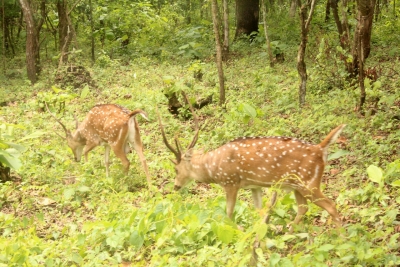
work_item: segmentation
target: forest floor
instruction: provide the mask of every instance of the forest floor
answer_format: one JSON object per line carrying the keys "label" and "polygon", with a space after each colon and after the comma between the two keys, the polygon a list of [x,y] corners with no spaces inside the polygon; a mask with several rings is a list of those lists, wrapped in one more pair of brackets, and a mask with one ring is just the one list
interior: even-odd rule
{"label": "forest floor", "polygon": [[[400,58],[370,58],[371,66],[377,62],[377,81],[367,81],[367,99],[363,115],[355,111],[360,91],[338,73],[329,72],[310,63],[307,103],[302,109],[298,108],[298,80],[294,52],[286,55],[287,61],[272,68],[268,66],[266,53],[261,50],[236,52],[225,66],[227,101],[223,107],[219,106],[217,71],[212,60],[182,62],[175,64],[142,58],[127,62],[110,59],[101,65],[62,70],[55,75],[50,62],[45,63],[39,82],[33,86],[21,78],[25,69],[7,71],[0,94],[0,139],[19,145],[21,166],[17,171],[11,170],[11,179],[0,184],[0,266],[246,266],[256,258],[260,266],[400,266],[400,159]],[[278,201],[272,209],[270,222],[266,225],[262,221],[272,194],[265,189],[262,212],[254,209],[249,190],[241,190],[232,221],[225,214],[225,197],[221,187],[194,182],[179,192],[174,191],[174,165],[170,160],[173,156],[163,143],[157,119],[158,109],[169,139],[178,138],[185,148],[194,136],[194,121],[186,118],[190,112],[185,105],[178,117],[169,113],[166,95],[177,91],[181,102],[180,91],[184,91],[192,102],[213,95],[213,102],[196,111],[201,128],[196,148],[208,151],[240,136],[289,136],[317,144],[334,128],[341,124],[348,124],[337,142],[330,147],[329,161],[322,183],[323,193],[335,201],[344,226],[338,230],[333,227],[328,213],[311,203],[302,224],[291,234],[286,227],[294,218],[297,209],[294,196],[277,187],[273,188],[278,194]],[[123,175],[120,161],[111,153],[110,177],[106,177],[103,161],[104,148],[99,147],[89,153],[89,160],[76,163],[66,142],[54,133],[63,134],[63,130],[44,108],[44,101],[69,129],[74,129],[74,113],[81,122],[90,108],[99,103],[115,103],[130,109],[141,108],[148,113],[150,121],[137,117],[153,185],[148,186],[137,153],[128,155],[132,165],[128,176]]]}

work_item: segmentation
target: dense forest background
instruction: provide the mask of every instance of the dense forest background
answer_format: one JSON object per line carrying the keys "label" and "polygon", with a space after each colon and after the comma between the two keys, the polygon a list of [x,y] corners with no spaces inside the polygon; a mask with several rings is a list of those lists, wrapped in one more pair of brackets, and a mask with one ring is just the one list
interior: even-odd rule
{"label": "dense forest background", "polygon": [[[1,31],[0,120],[0,266],[396,266],[400,265],[400,158],[400,8],[396,0],[261,1],[257,0],[215,1],[140,1],[0,0]],[[254,208],[250,191],[241,189],[232,220],[227,217],[225,196],[222,187],[194,182],[178,192],[174,190],[174,165],[170,160],[173,156],[163,142],[156,113],[161,116],[168,139],[178,138],[185,148],[192,139],[196,128],[188,103],[194,106],[201,128],[196,148],[210,151],[231,140],[243,136],[289,136],[317,144],[334,128],[341,124],[348,124],[337,142],[331,146],[322,186],[324,193],[336,203],[343,225],[341,229],[334,228],[328,213],[311,203],[302,224],[289,233],[287,225],[293,220],[297,209],[295,197],[277,186],[264,190],[263,207],[260,211]],[[120,160],[111,153],[110,176],[106,176],[103,160],[104,148],[99,147],[90,153],[88,161],[75,162],[66,142],[55,133],[63,134],[63,130],[45,106],[71,130],[75,127],[75,115],[81,122],[93,105],[113,102],[132,110],[139,108],[147,112],[150,121],[137,117],[151,179],[149,185],[137,153],[128,154],[131,165],[128,176],[123,174]],[[276,205],[269,207],[273,192],[278,194]],[[263,217],[269,211],[269,223],[263,223]]]}

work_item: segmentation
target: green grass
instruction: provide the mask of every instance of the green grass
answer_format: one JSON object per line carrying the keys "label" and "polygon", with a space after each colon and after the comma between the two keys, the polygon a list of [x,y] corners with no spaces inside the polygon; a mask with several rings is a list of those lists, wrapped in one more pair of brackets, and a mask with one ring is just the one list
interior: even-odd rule
{"label": "green grass", "polygon": [[[200,62],[204,78],[201,82],[194,79],[191,67],[194,62],[180,64],[164,63],[145,58],[139,58],[127,65],[111,60],[103,67],[96,65],[88,69],[96,84],[88,92],[56,85],[72,98],[65,103],[65,110],[56,115],[71,129],[74,125],[73,117],[74,112],[81,121],[89,109],[97,103],[118,103],[130,109],[142,108],[149,114],[150,122],[139,119],[144,149],[154,186],[149,189],[137,155],[130,154],[131,168],[128,176],[123,176],[119,160],[112,154],[111,177],[106,179],[103,161],[104,148],[99,147],[90,153],[88,162],[75,163],[67,145],[54,132],[62,133],[62,129],[51,116],[40,108],[39,91],[54,101],[60,101],[60,97],[52,91],[53,82],[51,69],[44,69],[45,74],[35,86],[31,87],[23,80],[17,78],[8,80],[0,97],[8,104],[0,109],[0,122],[22,125],[23,129],[16,128],[3,138],[24,145],[27,149],[20,157],[23,166],[13,174],[13,180],[0,184],[0,266],[178,266],[247,266],[251,259],[253,244],[257,235],[261,244],[256,250],[260,266],[393,266],[400,265],[399,245],[400,225],[398,184],[400,169],[398,160],[400,135],[398,116],[399,100],[399,77],[383,71],[377,91],[381,96],[376,113],[371,113],[373,103],[367,99],[365,117],[353,112],[358,100],[358,91],[345,84],[343,88],[327,88],[319,86],[324,81],[311,70],[306,106],[300,110],[297,103],[298,76],[294,62],[290,60],[272,69],[268,66],[265,52],[254,47],[250,53],[238,52],[225,67],[227,104],[219,108],[216,68],[212,60]],[[213,93],[214,103],[197,111],[202,125],[207,124],[201,132],[196,147],[211,150],[236,137],[251,135],[287,135],[317,143],[324,138],[331,129],[342,123],[348,124],[339,142],[330,148],[331,154],[344,149],[348,154],[330,161],[326,169],[323,184],[325,194],[335,201],[344,223],[343,229],[337,230],[332,227],[328,214],[312,204],[303,222],[291,235],[285,226],[294,219],[296,207],[294,197],[278,190],[279,198],[268,225],[262,224],[262,217],[253,207],[250,192],[242,190],[236,207],[233,222],[226,217],[224,192],[220,187],[193,183],[181,192],[173,191],[174,167],[169,160],[173,156],[163,144],[157,120],[156,110],[160,111],[169,138],[178,136],[184,148],[190,141],[194,133],[192,123],[169,115],[163,91],[172,87],[184,89],[191,98],[205,97]],[[383,170],[383,177],[373,171],[368,175],[367,169],[371,164]],[[398,65],[386,60],[382,65],[400,72]],[[272,194],[266,192],[263,200],[265,208]],[[20,141],[24,137],[37,132],[39,137]],[[246,112],[244,107],[250,107],[256,114]],[[165,76],[174,83],[167,85]]]}

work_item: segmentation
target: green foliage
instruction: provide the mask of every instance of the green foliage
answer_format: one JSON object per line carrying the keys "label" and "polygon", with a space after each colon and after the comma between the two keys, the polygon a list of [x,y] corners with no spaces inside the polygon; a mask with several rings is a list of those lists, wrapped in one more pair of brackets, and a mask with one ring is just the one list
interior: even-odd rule
{"label": "green foliage", "polygon": [[[1,86],[0,133],[0,160],[13,157],[7,163],[18,170],[11,181],[0,184],[0,266],[206,266],[250,266],[255,253],[258,257],[257,266],[396,266],[400,264],[399,249],[400,162],[398,156],[400,133],[398,128],[399,86],[399,67],[396,61],[398,20],[386,19],[387,14],[383,10],[383,21],[374,22],[374,42],[368,64],[381,66],[380,78],[374,82],[366,81],[368,111],[363,118],[352,111],[360,94],[347,78],[341,56],[352,59],[339,48],[334,21],[324,22],[325,4],[321,2],[313,19],[307,61],[309,78],[306,107],[299,111],[297,103],[298,79],[295,61],[299,34],[298,20],[287,17],[287,9],[283,5],[268,14],[270,39],[276,51],[284,51],[286,61],[272,68],[268,66],[262,31],[251,44],[248,40],[235,41],[231,46],[232,56],[224,66],[227,101],[223,107],[217,106],[218,100],[196,111],[202,128],[196,149],[211,150],[228,141],[243,136],[285,135],[318,144],[335,126],[344,123],[348,124],[338,143],[331,145],[322,185],[326,195],[335,200],[343,222],[343,229],[331,229],[329,214],[310,202],[303,224],[294,227],[294,232],[290,234],[287,227],[296,214],[296,198],[277,187],[272,189],[278,193],[277,203],[270,211],[270,224],[264,224],[262,219],[269,208],[255,211],[249,190],[240,190],[232,221],[225,215],[226,202],[223,189],[216,185],[192,184],[178,193],[173,190],[174,167],[170,160],[172,156],[163,144],[157,120],[157,110],[161,115],[169,140],[177,136],[185,149],[193,136],[193,120],[174,117],[168,113],[165,94],[176,92],[182,103],[180,92],[185,91],[192,102],[211,94],[218,96],[218,76],[213,58],[214,48],[210,21],[206,14],[209,7],[196,2],[190,11],[183,3],[160,2],[160,8],[145,1],[94,2],[96,61],[92,67],[87,67],[90,36],[86,3],[80,2],[72,13],[79,22],[78,41],[82,50],[76,55],[96,82],[96,86],[84,86],[78,91],[62,84],[54,85],[54,66],[44,62],[39,82],[33,87],[23,78],[25,60],[21,55],[9,61],[15,69],[7,70]],[[110,177],[105,177],[104,148],[98,147],[90,153],[88,161],[75,162],[65,142],[54,134],[60,127],[48,113],[43,110],[45,101],[51,109],[63,113],[65,124],[72,128],[74,113],[81,119],[90,108],[97,103],[116,103],[131,109],[142,108],[149,114],[150,122],[137,117],[153,184],[149,190],[138,156],[134,152],[128,155],[131,165],[129,175],[122,175],[120,161],[111,153]],[[58,53],[44,42],[42,49],[48,51],[50,59]],[[272,193],[263,195],[263,207],[267,207]],[[189,25],[183,14],[193,14],[192,21]],[[49,19],[56,23],[57,17],[49,12]],[[182,113],[189,115],[189,111],[184,107]],[[202,73],[201,79],[193,76]]]}
{"label": "green foliage", "polygon": [[45,104],[51,105],[55,108],[58,108],[58,112],[66,111],[65,110],[65,105],[77,96],[76,94],[70,92],[68,89],[64,90],[61,89],[56,87],[57,86],[52,86],[52,88],[53,92],[38,92],[38,107],[44,110],[45,108]]}
{"label": "green foliage", "polygon": [[177,43],[178,47],[176,54],[179,56],[182,56],[189,59],[198,59],[206,57],[208,55],[211,48],[211,39],[210,41],[211,36],[208,28],[204,26],[197,26],[185,29],[177,32],[176,37],[172,40]]}
{"label": "green foliage", "polygon": [[20,168],[22,164],[19,158],[22,153],[26,151],[26,147],[17,143],[12,142],[14,139],[14,129],[18,128],[23,129],[23,127],[19,125],[7,124],[0,124],[0,164],[2,164],[16,170]]}

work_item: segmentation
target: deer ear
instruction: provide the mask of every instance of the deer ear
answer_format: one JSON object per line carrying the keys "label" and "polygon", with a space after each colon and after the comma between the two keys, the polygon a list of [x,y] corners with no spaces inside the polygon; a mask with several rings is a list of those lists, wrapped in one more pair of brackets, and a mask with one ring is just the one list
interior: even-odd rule
{"label": "deer ear", "polygon": [[189,149],[184,155],[183,158],[184,160],[189,161],[191,160],[193,153],[193,149]]}

